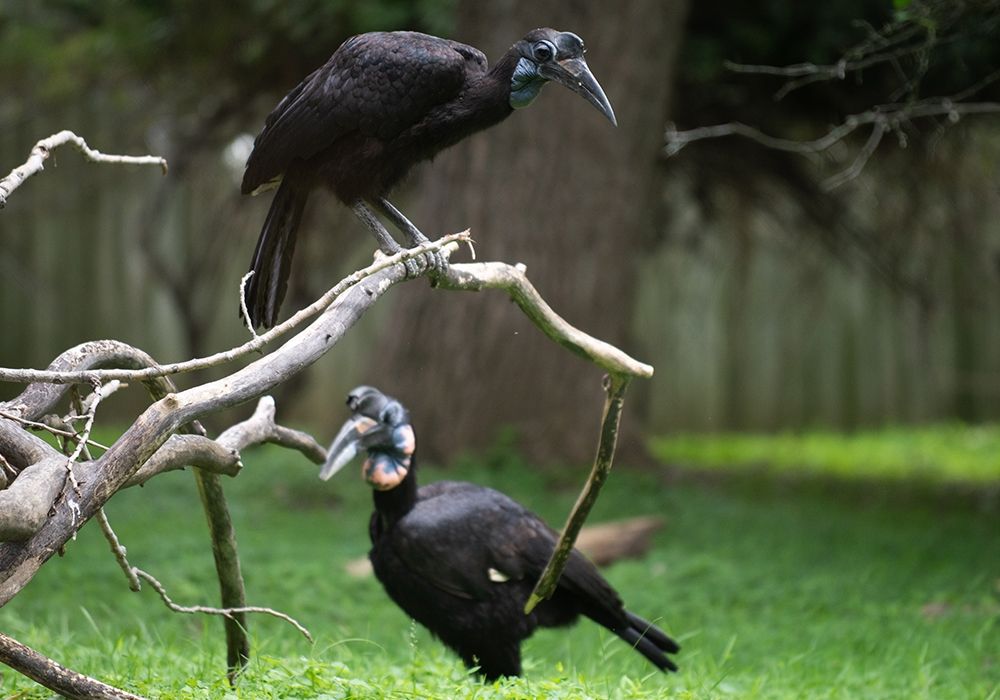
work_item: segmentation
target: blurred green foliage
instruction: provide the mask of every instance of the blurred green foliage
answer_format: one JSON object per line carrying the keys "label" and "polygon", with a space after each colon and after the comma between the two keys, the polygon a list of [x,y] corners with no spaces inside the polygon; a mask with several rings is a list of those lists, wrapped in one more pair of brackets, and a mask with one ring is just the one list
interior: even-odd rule
{"label": "blurred green foliage", "polygon": [[651,440],[651,450],[658,459],[668,463],[724,470],[758,468],[781,473],[818,474],[851,479],[908,480],[935,483],[972,483],[1000,485],[1000,425],[965,426],[959,423],[913,427],[895,427],[849,434],[824,431],[767,435],[734,433],[706,435],[691,434],[664,436]]}
{"label": "blurred green foliage", "polygon": [[207,3],[194,0],[51,0],[43,3],[17,2],[0,5],[0,64],[6,76],[46,97],[76,96],[96,84],[114,86],[137,80],[183,97],[185,92],[223,83],[265,91],[273,81],[295,81],[324,61],[345,37],[365,30],[406,28],[448,34],[452,23],[455,0],[294,0],[245,0],[229,3]]}
{"label": "blurred green foliage", "polygon": [[[34,106],[84,102],[87,92],[123,93],[134,99],[137,90],[156,93],[145,101],[147,111],[190,121],[190,131],[206,134],[221,128],[232,134],[227,118],[258,113],[246,105],[257,98],[269,105],[324,61],[343,40],[354,33],[379,29],[410,29],[445,35],[453,34],[458,0],[242,0],[231,3],[206,3],[193,0],[49,0],[0,3],[0,67],[11,90]],[[1000,42],[995,42],[1000,0],[953,4],[950,0],[845,0],[835,3],[790,3],[777,0],[713,0],[691,4],[678,71],[677,121],[683,125],[738,120],[756,123],[837,122],[842,116],[893,99],[953,93],[976,83],[1000,64]],[[776,101],[770,98],[784,80],[778,77],[737,75],[726,68],[725,61],[779,66],[807,62],[833,64],[852,48],[895,22],[918,27],[917,40],[927,44],[922,50],[841,80],[823,81]],[[30,113],[5,105],[0,116]]]}

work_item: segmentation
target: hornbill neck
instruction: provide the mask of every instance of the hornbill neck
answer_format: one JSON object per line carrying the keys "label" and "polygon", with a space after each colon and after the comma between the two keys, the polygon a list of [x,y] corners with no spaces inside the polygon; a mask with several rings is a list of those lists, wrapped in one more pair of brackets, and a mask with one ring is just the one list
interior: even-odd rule
{"label": "hornbill neck", "polygon": [[520,57],[516,50],[512,47],[490,68],[487,74],[488,78],[506,89],[506,93],[509,97],[510,82]]}
{"label": "hornbill neck", "polygon": [[464,98],[465,108],[469,110],[468,116],[475,124],[473,131],[486,128],[501,121],[511,114],[514,110],[510,103],[511,91],[511,80],[519,60],[519,55],[512,49],[506,53],[484,74],[474,81],[468,82]]}
{"label": "hornbill neck", "polygon": [[384,530],[389,528],[408,513],[414,506],[417,500],[416,457],[414,453],[411,457],[410,467],[406,476],[396,487],[382,491],[373,489],[373,499],[375,510],[381,521]]}

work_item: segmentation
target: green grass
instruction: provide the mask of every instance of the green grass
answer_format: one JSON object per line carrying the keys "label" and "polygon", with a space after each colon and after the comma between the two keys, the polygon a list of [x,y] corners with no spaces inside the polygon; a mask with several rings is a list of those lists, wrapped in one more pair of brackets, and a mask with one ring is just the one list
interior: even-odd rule
{"label": "green grass", "polygon": [[751,467],[775,472],[819,474],[851,479],[909,480],[935,484],[948,483],[1000,486],[1000,425],[966,426],[959,423],[927,426],[899,427],[846,434],[820,431],[772,434],[687,434],[659,437],[651,441],[652,452],[663,462],[706,468],[730,470]]}
{"label": "green grass", "polygon": [[[681,674],[661,675],[613,636],[586,620],[572,630],[541,631],[524,645],[526,677],[485,686],[469,678],[458,660],[390,603],[375,580],[350,578],[344,563],[366,553],[370,492],[350,468],[330,484],[316,481],[314,468],[296,455],[270,448],[247,453],[245,474],[226,482],[237,526],[250,603],[280,608],[306,624],[317,638],[311,645],[278,619],[251,617],[254,658],[238,689],[230,692],[224,681],[221,624],[218,619],[170,614],[151,590],[131,593],[93,522],[0,613],[0,629],[73,668],[148,696],[166,698],[845,698],[1000,698],[1000,519],[995,512],[895,498],[892,489],[853,490],[758,488],[750,481],[710,487],[670,481],[664,473],[615,472],[592,516],[593,522],[642,513],[663,513],[669,521],[646,560],[619,563],[605,572],[632,610],[653,618],[682,641]],[[215,604],[217,595],[203,519],[190,475],[177,472],[117,495],[107,510],[135,564],[159,576],[177,602]],[[459,473],[423,469],[424,481],[456,475],[503,489],[558,525],[563,520],[585,471],[556,483],[524,464],[495,454],[484,460],[465,460]],[[0,697],[49,697],[31,682],[5,669],[0,680]]]}

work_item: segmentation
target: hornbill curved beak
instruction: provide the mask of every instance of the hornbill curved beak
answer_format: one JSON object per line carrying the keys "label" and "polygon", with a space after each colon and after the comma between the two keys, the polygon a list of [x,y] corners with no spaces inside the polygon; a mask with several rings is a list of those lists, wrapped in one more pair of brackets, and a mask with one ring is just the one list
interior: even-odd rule
{"label": "hornbill curved beak", "polygon": [[329,447],[326,460],[319,473],[320,480],[328,480],[355,457],[361,448],[369,451],[362,470],[364,477],[377,489],[384,490],[392,488],[404,479],[409,469],[412,455],[415,449],[415,437],[406,412],[400,403],[372,387],[363,386],[355,389],[348,396],[347,404],[354,413],[343,425]]}
{"label": "hornbill curved beak", "polygon": [[539,75],[548,80],[554,81],[583,96],[607,118],[613,126],[618,126],[612,106],[600,85],[591,72],[585,60],[581,56],[542,64],[538,68]]}
{"label": "hornbill curved beak", "polygon": [[[319,479],[326,481],[339,471],[356,456],[362,441],[366,434],[371,433],[379,427],[376,421],[366,416],[357,415],[346,421],[328,448],[327,458],[319,473]],[[377,437],[373,432],[371,438]]]}

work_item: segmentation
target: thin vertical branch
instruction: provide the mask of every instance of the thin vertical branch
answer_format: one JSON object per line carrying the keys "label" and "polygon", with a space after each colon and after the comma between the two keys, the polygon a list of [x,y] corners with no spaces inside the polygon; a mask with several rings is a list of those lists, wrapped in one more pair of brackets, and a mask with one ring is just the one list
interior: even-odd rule
{"label": "thin vertical branch", "polygon": [[[235,531],[222,487],[220,476],[201,469],[194,469],[194,475],[208,524],[220,588],[221,608],[246,608],[245,589],[237,547]],[[227,647],[227,677],[233,686],[248,663],[250,650],[245,613],[238,612],[223,618]]]}
{"label": "thin vertical branch", "polygon": [[538,603],[552,595],[576,541],[577,537],[611,470],[616,447],[622,409],[624,402],[624,395],[631,377],[621,374],[610,374],[605,377],[606,396],[602,420],[601,430],[597,452],[591,472],[564,527],[558,543],[525,606],[525,614],[530,613]]}

